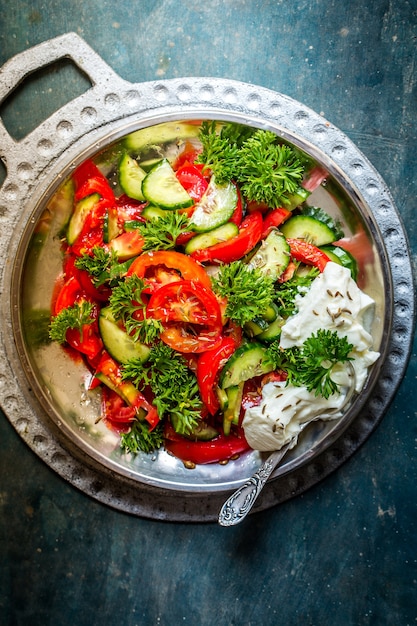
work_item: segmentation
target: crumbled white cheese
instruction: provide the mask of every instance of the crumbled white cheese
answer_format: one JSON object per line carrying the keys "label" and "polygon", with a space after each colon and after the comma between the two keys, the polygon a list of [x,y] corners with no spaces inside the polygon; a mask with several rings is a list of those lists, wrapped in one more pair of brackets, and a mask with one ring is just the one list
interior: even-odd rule
{"label": "crumbled white cheese", "polygon": [[[373,317],[374,301],[359,289],[351,277],[349,269],[330,261],[325,269],[313,282],[307,293],[296,298],[298,312],[283,324],[280,341],[281,347],[285,349],[294,346],[302,346],[305,340],[320,329],[335,331],[341,336],[345,336],[354,347],[352,353],[356,381],[355,390],[360,392],[365,382],[369,366],[377,360],[379,353],[372,350],[372,337],[368,330]],[[319,419],[334,419],[340,416],[338,410],[344,403],[345,393],[335,394],[327,400],[310,392],[304,387],[295,387],[282,382],[274,382],[263,386],[261,405],[247,408],[242,425],[249,444],[255,450],[266,451],[278,449],[290,442],[295,446],[299,434],[309,422]],[[347,366],[338,366],[333,377],[340,385],[348,385],[347,376]]]}

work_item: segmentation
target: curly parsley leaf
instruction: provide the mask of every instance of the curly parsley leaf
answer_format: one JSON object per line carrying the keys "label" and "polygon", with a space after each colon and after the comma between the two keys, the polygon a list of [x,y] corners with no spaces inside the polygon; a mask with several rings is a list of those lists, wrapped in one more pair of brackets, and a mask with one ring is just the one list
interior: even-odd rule
{"label": "curly parsley leaf", "polygon": [[60,311],[57,316],[53,317],[50,324],[49,333],[50,339],[61,344],[65,343],[67,330],[72,329],[78,329],[80,332],[80,339],[82,336],[82,329],[84,325],[91,324],[94,320],[92,317],[93,303],[86,301],[82,301],[70,307],[65,308]]}
{"label": "curly parsley leaf", "polygon": [[257,268],[250,268],[244,262],[239,260],[222,266],[217,277],[212,277],[213,290],[219,295],[227,299],[226,316],[242,326],[257,316],[262,315],[273,300],[274,292],[274,280],[269,276],[264,274]]}
{"label": "curly parsley leaf", "polygon": [[243,194],[250,200],[264,202],[270,206],[285,205],[296,191],[299,186],[304,173],[304,169],[295,153],[289,145],[278,144],[276,135],[270,131],[259,130],[243,144],[239,152],[239,167],[237,180],[240,184]]}
{"label": "curly parsley leaf", "polygon": [[131,453],[135,455],[140,452],[149,453],[159,449],[163,444],[164,439],[163,430],[163,426],[161,422],[152,430],[150,430],[149,426],[145,421],[135,420],[129,432],[121,434],[120,447],[127,453]]}
{"label": "curly parsley leaf", "polygon": [[316,334],[312,334],[300,347],[293,347],[283,350],[279,345],[279,341],[275,341],[267,349],[267,357],[276,369],[281,369],[287,372],[287,383],[296,386],[305,386],[309,392],[314,391],[316,396],[320,395],[327,399],[339,389],[338,384],[330,377],[335,364],[347,362],[353,358],[349,356],[354,346],[349,343],[346,337],[339,336],[337,332],[323,329],[319,329]]}
{"label": "curly parsley leaf", "polygon": [[146,363],[141,363],[139,359],[132,359],[122,366],[122,378],[131,380],[136,387],[143,389],[149,386],[155,397],[153,402],[161,420],[169,416],[175,424],[177,432],[181,434],[189,434],[197,424],[201,414],[202,405],[197,380],[183,356],[162,343],[155,343]]}
{"label": "curly parsley leaf", "polygon": [[114,250],[109,251],[99,246],[94,246],[91,254],[84,254],[75,260],[75,266],[79,269],[87,271],[91,277],[94,285],[98,287],[108,282],[110,287],[116,285],[126,272],[133,260],[133,258],[123,263],[120,263]]}
{"label": "curly parsley leaf", "polygon": [[200,135],[200,139],[203,149],[195,162],[201,163],[214,174],[216,181],[219,185],[225,184],[235,178],[236,172],[236,165],[239,153],[239,149],[235,142],[230,140],[230,138],[216,131],[216,122],[204,121],[201,126]]}
{"label": "curly parsley leaf", "polygon": [[284,318],[287,318],[297,312],[297,308],[295,300],[296,296],[306,294],[312,282],[320,273],[318,269],[314,267],[310,268],[307,274],[296,274],[290,279],[280,284],[276,290],[274,296],[275,303],[278,307],[279,315]]}
{"label": "curly parsley leaf", "polygon": [[166,215],[161,216],[155,219],[151,219],[141,223],[139,222],[137,227],[144,238],[144,242],[143,251],[150,250],[169,250],[175,248],[177,239],[179,235],[186,231],[189,223],[189,218],[185,213],[181,213],[177,211],[166,211]]}
{"label": "curly parsley leaf", "polygon": [[135,274],[133,274],[113,288],[109,301],[109,305],[112,313],[116,321],[121,320],[125,326],[127,331],[132,337],[134,341],[139,341],[148,344],[152,344],[159,336],[163,329],[162,323],[158,320],[146,317],[146,306],[142,298],[142,293],[145,286],[145,282]]}

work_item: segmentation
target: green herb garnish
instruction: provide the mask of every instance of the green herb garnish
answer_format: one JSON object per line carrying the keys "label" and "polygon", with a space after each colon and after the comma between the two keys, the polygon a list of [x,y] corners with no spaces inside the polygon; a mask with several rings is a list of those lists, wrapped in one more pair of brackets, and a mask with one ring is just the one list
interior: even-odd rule
{"label": "green herb garnish", "polygon": [[157,218],[148,220],[146,222],[138,223],[138,229],[144,238],[144,242],[143,251],[150,250],[168,250],[176,248],[177,237],[186,230],[189,222],[189,218],[185,213],[181,213],[177,211],[166,211],[166,215],[161,216]]}
{"label": "green herb garnish", "polygon": [[112,292],[109,299],[109,305],[112,313],[116,321],[121,320],[125,326],[126,330],[133,340],[148,344],[152,344],[162,331],[163,327],[162,323],[156,319],[146,317],[146,305],[142,298],[142,293],[145,286],[144,280],[135,274],[133,274],[113,288]]}
{"label": "green herb garnish", "polygon": [[244,262],[239,260],[226,265],[221,266],[218,276],[212,278],[213,290],[219,295],[227,298],[226,316],[242,326],[259,315],[262,315],[273,300],[274,292],[274,280],[269,276],[264,274],[257,268],[250,268]]}
{"label": "green herb garnish", "polygon": [[80,332],[80,338],[82,338],[82,329],[85,324],[90,324],[95,320],[91,317],[93,308],[93,303],[86,301],[82,301],[73,306],[62,309],[51,321],[49,331],[49,336],[52,341],[55,341],[61,344],[65,343],[67,330],[72,329],[78,329]]}
{"label": "green herb garnish", "polygon": [[129,432],[121,434],[120,447],[127,453],[138,454],[139,452],[150,453],[158,449],[162,446],[164,439],[163,430],[163,426],[161,422],[151,431],[146,421],[135,420]]}
{"label": "green herb garnish", "polygon": [[315,396],[320,395],[327,399],[339,390],[339,385],[330,377],[335,364],[347,362],[353,358],[349,356],[354,346],[349,344],[346,337],[342,337],[335,331],[319,329],[316,334],[312,334],[300,347],[293,347],[283,350],[279,345],[279,341],[273,342],[267,349],[267,356],[276,369],[281,369],[287,372],[287,383],[296,386],[305,386],[309,392],[315,391]]}
{"label": "green herb garnish", "polygon": [[122,366],[122,378],[131,380],[137,388],[143,389],[149,386],[155,397],[153,402],[161,420],[169,416],[175,424],[177,432],[181,434],[189,434],[201,416],[202,403],[196,377],[189,368],[186,361],[182,355],[163,343],[155,343],[147,360],[144,364],[138,359],[132,359]]}

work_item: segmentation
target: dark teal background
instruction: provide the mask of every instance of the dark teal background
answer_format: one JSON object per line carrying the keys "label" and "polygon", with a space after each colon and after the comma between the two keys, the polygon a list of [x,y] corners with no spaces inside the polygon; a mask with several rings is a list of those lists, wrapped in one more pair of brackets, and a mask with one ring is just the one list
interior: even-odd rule
{"label": "dark teal background", "polygon": [[[299,497],[250,518],[237,528],[157,522],[133,517],[100,505],[64,482],[28,449],[0,413],[0,624],[44,626],[137,625],[290,625],[405,626],[417,623],[417,530],[416,409],[417,349],[416,342],[405,379],[380,426],[352,458],[327,479]],[[0,0],[0,65],[15,54],[39,42],[68,31],[77,31],[121,77],[133,82],[185,76],[219,76],[259,84],[298,99],[337,125],[357,144],[388,183],[408,233],[414,268],[417,254],[417,1],[354,0],[206,1],[201,3],[170,0],[139,1],[77,0]],[[88,82],[71,66],[65,64],[42,72],[10,98],[0,112],[9,131],[19,139],[62,104],[87,88]],[[6,172],[0,164],[0,182]]]}

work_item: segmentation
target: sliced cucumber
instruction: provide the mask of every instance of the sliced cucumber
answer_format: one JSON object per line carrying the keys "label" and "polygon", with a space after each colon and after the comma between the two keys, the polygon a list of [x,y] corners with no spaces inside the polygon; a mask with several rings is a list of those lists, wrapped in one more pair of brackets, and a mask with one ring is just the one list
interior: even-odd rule
{"label": "sliced cucumber", "polygon": [[148,357],[151,349],[145,345],[133,340],[123,329],[119,327],[114,318],[109,307],[105,307],[100,311],[99,322],[99,327],[100,333],[104,346],[109,354],[120,363],[125,363],[130,359],[135,358],[144,363]]}
{"label": "sliced cucumber", "polygon": [[273,341],[279,337],[281,333],[282,326],[284,325],[285,321],[280,315],[274,321],[270,323],[268,327],[262,332],[257,335],[257,340],[267,343],[269,343]]}
{"label": "sliced cucumber", "polygon": [[115,208],[109,208],[106,213],[104,218],[103,229],[103,239],[104,243],[108,243],[120,234],[119,226],[118,225],[117,212]]}
{"label": "sliced cucumber", "polygon": [[142,190],[142,183],[147,173],[141,168],[136,160],[126,153],[122,157],[119,163],[118,173],[119,183],[122,189],[129,197],[140,201],[144,201],[145,197]]}
{"label": "sliced cucumber", "polygon": [[336,236],[333,230],[326,224],[310,216],[298,215],[292,217],[279,228],[286,238],[302,239],[318,247],[334,242],[336,240]]}
{"label": "sliced cucumber", "polygon": [[238,226],[232,222],[226,222],[226,223],[206,233],[200,233],[189,240],[184,250],[186,254],[192,254],[194,251],[207,248],[230,239],[237,235],[239,231]]}
{"label": "sliced cucumber", "polygon": [[214,176],[213,175],[207,189],[200,201],[196,205],[195,210],[190,220],[190,225],[191,229],[197,232],[205,232],[210,231],[226,223],[231,217],[236,207],[238,200],[238,196],[236,188],[232,183],[222,186],[216,184]]}
{"label": "sliced cucumber", "polygon": [[178,180],[172,167],[167,159],[163,159],[153,167],[145,177],[142,184],[142,190],[146,200],[162,208],[173,210],[182,208],[186,208],[193,205],[193,200]]}
{"label": "sliced cucumber", "polygon": [[243,381],[237,385],[227,388],[228,406],[223,415],[223,430],[225,435],[230,434],[231,426],[233,424],[238,424],[239,420],[243,394],[244,385],[244,381]]}
{"label": "sliced cucumber", "polygon": [[285,208],[291,211],[293,210],[307,200],[307,199],[311,194],[311,192],[307,190],[300,186],[289,198],[285,203]]}
{"label": "sliced cucumber", "polygon": [[127,149],[134,152],[138,152],[148,147],[181,140],[185,140],[194,137],[198,137],[200,130],[200,125],[189,124],[184,122],[168,122],[161,124],[141,129],[130,134],[125,137],[124,142]]}
{"label": "sliced cucumber", "polygon": [[324,223],[334,232],[336,239],[340,239],[345,235],[341,227],[340,222],[337,221],[325,211],[322,208],[313,206],[306,206],[301,209],[301,214],[312,217]]}
{"label": "sliced cucumber", "polygon": [[166,216],[166,212],[165,210],[153,205],[149,205],[144,208],[142,212],[142,216],[148,220],[158,219],[160,217]]}
{"label": "sliced cucumber", "polygon": [[97,193],[93,193],[77,202],[70,220],[67,231],[67,240],[70,246],[73,244],[83,229],[87,217],[100,200],[100,195]]}
{"label": "sliced cucumber", "polygon": [[228,360],[226,364],[221,371],[219,381],[219,386],[224,389],[237,385],[256,376],[268,373],[274,369],[273,365],[268,361],[266,354],[266,348],[257,342],[254,342],[241,345]]}
{"label": "sliced cucumber", "polygon": [[273,229],[262,243],[255,255],[248,261],[248,267],[255,269],[259,269],[263,274],[270,275],[275,281],[283,273],[289,264],[290,256],[290,247],[282,233],[277,229]]}
{"label": "sliced cucumber", "polygon": [[250,321],[245,324],[244,329],[247,335],[251,337],[259,337],[268,330],[273,322],[278,318],[279,314],[278,308],[273,302],[266,310],[261,316],[257,317]]}
{"label": "sliced cucumber", "polygon": [[358,270],[357,263],[353,256],[347,251],[339,246],[328,245],[326,246],[322,246],[321,249],[330,259],[330,260],[343,266],[349,269],[351,273],[353,280],[357,279]]}
{"label": "sliced cucumber", "polygon": [[177,416],[171,415],[171,422],[173,426],[175,431],[178,432],[178,428],[184,438],[194,441],[210,441],[219,435],[219,431],[214,427],[209,424],[203,420],[200,420],[190,431],[186,433],[182,433],[183,426],[178,420]]}

